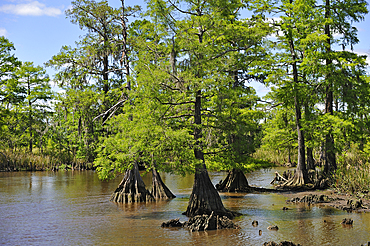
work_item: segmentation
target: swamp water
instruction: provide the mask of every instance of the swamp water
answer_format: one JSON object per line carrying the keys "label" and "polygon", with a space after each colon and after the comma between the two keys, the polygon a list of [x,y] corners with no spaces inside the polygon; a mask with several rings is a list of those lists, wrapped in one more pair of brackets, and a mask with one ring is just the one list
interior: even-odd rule
{"label": "swamp water", "polygon": [[[177,197],[171,201],[142,204],[129,204],[119,205],[108,201],[110,196],[121,180],[122,176],[108,182],[100,181],[94,171],[59,172],[24,172],[0,173],[0,245],[261,245],[265,242],[289,240],[302,245],[362,245],[370,241],[370,214],[358,213],[348,213],[334,208],[288,204],[285,203],[286,197],[278,194],[249,194],[221,193],[225,207],[246,215],[234,220],[242,229],[236,230],[223,230],[192,233],[184,229],[172,228],[161,228],[161,222],[180,217],[180,222],[188,219],[182,214],[186,209],[193,183],[193,176],[182,177],[166,174],[161,174],[164,182]],[[273,179],[276,169],[256,171],[246,175],[251,186],[270,187],[269,182]],[[227,175],[223,172],[210,173],[213,184],[217,183]],[[353,227],[343,227],[340,223],[346,217],[354,220]],[[151,184],[151,172],[143,178],[147,186]],[[278,225],[279,231],[267,231],[268,225]],[[260,223],[256,228],[252,226],[253,219]],[[287,211],[281,210],[284,206],[289,207]],[[277,168],[279,172],[285,170]],[[259,230],[263,231],[261,236]]]}

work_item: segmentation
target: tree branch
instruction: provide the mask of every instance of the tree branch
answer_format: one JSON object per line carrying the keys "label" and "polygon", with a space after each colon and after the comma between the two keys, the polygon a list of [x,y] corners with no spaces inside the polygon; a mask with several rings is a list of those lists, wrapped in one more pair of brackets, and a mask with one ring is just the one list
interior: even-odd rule
{"label": "tree branch", "polygon": [[191,114],[185,114],[181,115],[177,115],[173,116],[163,117],[163,119],[172,119],[186,117],[192,117],[195,115]]}
{"label": "tree branch", "polygon": [[159,101],[162,105],[171,105],[175,106],[182,105],[186,104],[195,103],[195,101],[189,101],[177,103],[166,102],[162,102],[159,98],[155,97],[155,99]]}
{"label": "tree branch", "polygon": [[198,16],[198,14],[196,13],[191,12],[182,10],[175,5],[175,4],[170,1],[172,0],[168,0],[168,1],[175,9],[181,13],[186,14]]}
{"label": "tree branch", "polygon": [[94,121],[99,118],[106,115],[112,110],[113,110],[113,113],[111,113],[108,117],[103,123],[104,124],[112,115],[123,102],[124,104],[127,100],[127,98],[124,98],[118,102],[113,106],[103,113],[102,113],[94,118],[93,121]]}
{"label": "tree branch", "polygon": [[218,58],[230,52],[241,51],[246,50],[252,47],[254,45],[249,45],[251,46],[240,48],[230,49],[225,51],[220,54],[216,56],[211,58],[211,60],[217,59]]}

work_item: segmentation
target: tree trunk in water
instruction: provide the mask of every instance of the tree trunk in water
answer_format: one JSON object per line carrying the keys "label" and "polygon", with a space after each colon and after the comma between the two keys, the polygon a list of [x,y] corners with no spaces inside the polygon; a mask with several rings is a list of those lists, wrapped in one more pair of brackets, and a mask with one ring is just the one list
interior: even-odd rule
{"label": "tree trunk in water", "polygon": [[[325,174],[329,174],[334,171],[337,167],[336,162],[335,152],[334,145],[334,139],[332,135],[332,130],[330,129],[328,133],[325,137],[325,157],[324,172]],[[332,86],[328,85],[326,89],[325,113],[326,114],[333,114],[333,97]]]}
{"label": "tree trunk in water", "polygon": [[244,174],[240,169],[235,169],[235,168],[230,171],[224,181],[222,181],[218,184],[216,186],[217,190],[225,192],[249,192],[252,190],[251,189],[246,178]]}
{"label": "tree trunk in water", "polygon": [[168,188],[163,182],[159,174],[156,170],[157,169],[153,168],[152,171],[152,195],[156,200],[161,199],[171,199],[176,197]]}
{"label": "tree trunk in water", "polygon": [[[325,160],[324,173],[329,174],[334,171],[337,167],[336,162],[334,144],[334,140],[331,130],[326,134],[325,140]],[[333,114],[333,95],[332,74],[330,70],[326,76],[326,81],[327,85],[326,87],[325,108],[325,114]],[[331,67],[332,65],[332,61],[329,55],[331,52],[331,40],[330,25],[326,23],[325,28],[325,33],[328,37],[327,39],[326,54],[328,58],[326,58],[326,66]],[[329,0],[325,0],[325,19],[329,19],[331,14],[330,11],[331,5]]]}
{"label": "tree trunk in water", "polygon": [[302,131],[300,129],[300,125],[297,125],[298,133],[298,162],[296,171],[293,177],[289,180],[281,185],[279,186],[282,187],[297,187],[305,185],[308,183],[308,175],[306,167],[305,158],[304,159],[305,151],[304,144],[303,135]]}
{"label": "tree trunk in water", "polygon": [[[216,215],[225,215],[232,219],[235,215],[224,207],[220,197],[216,189],[210,179],[206,168],[201,140],[202,136],[202,90],[199,89],[195,94],[194,115],[194,138],[195,142],[194,151],[195,158],[200,162],[196,163],[194,183],[192,192],[186,212],[183,213],[189,217],[206,214],[210,215],[212,212]],[[199,43],[203,43],[203,35],[205,31],[202,25],[198,27],[199,32],[198,35]],[[200,68],[196,73],[196,77],[201,78],[203,77],[203,73]],[[201,53],[199,56],[200,60],[203,58]]]}
{"label": "tree trunk in water", "polygon": [[145,185],[140,175],[136,162],[133,169],[127,170],[123,179],[116,190],[112,195],[110,201],[121,203],[146,202],[156,201],[155,200],[148,190],[145,187]]}
{"label": "tree trunk in water", "polygon": [[298,103],[297,94],[295,97],[295,110],[296,122],[298,137],[298,159],[297,168],[295,173],[293,177],[286,182],[279,186],[282,187],[294,187],[306,185],[308,182],[308,173],[306,168],[305,157],[305,147],[303,131],[302,131],[300,122],[301,118],[301,112],[300,107]]}
{"label": "tree trunk in water", "polygon": [[195,158],[201,162],[195,170],[195,175],[193,188],[192,192],[186,212],[184,214],[189,217],[193,217],[197,215],[201,215],[206,214],[210,215],[213,211],[215,215],[225,215],[230,218],[234,218],[234,214],[229,211],[224,207],[220,197],[217,191],[212,183],[210,179],[205,165],[204,156],[202,149],[200,140],[202,135],[201,128],[201,91],[199,90],[196,94],[195,108],[194,119],[195,123],[194,136],[197,144],[194,148],[194,152]]}
{"label": "tree trunk in water", "polygon": [[[298,76],[298,71],[296,59],[294,43],[292,37],[289,41],[290,52],[291,52],[293,62],[292,63],[293,74],[294,90],[294,96],[295,116],[295,120],[297,129],[298,139],[298,159],[297,168],[295,174],[292,179],[289,180],[280,186],[286,187],[289,186],[299,186],[304,185],[308,182],[308,177],[305,160],[305,148],[304,135],[301,124],[301,120],[302,116],[301,111],[301,104],[299,99],[298,88],[299,81]],[[289,2],[292,3],[292,0]]]}
{"label": "tree trunk in water", "polygon": [[201,215],[206,214],[210,215],[213,212],[215,215],[226,216],[232,219],[236,214],[228,210],[224,207],[220,197],[217,191],[213,185],[210,179],[207,170],[204,164],[203,168],[197,168],[195,175],[193,188],[192,192],[186,212],[184,214],[189,217],[193,217],[197,215]]}

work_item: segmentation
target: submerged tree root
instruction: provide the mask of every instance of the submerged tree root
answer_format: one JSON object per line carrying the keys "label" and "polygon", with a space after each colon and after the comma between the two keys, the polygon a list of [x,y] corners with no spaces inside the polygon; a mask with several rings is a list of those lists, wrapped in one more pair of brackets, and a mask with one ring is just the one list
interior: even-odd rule
{"label": "submerged tree root", "polygon": [[325,203],[335,201],[336,199],[323,194],[319,195],[315,194],[309,194],[305,196],[304,196],[301,198],[298,197],[287,200],[287,203],[308,203],[312,204],[321,203]]}
{"label": "submerged tree root", "polygon": [[[274,183],[278,178],[278,185],[276,185],[276,189],[281,190],[300,191],[318,189],[325,189],[329,187],[329,179],[321,176],[319,177],[318,173],[313,170],[309,170],[308,172],[300,170],[295,170],[294,174],[284,172],[283,176],[277,173],[275,179],[270,183]],[[281,176],[284,179],[280,179]]]}
{"label": "submerged tree root", "polygon": [[299,198],[301,197],[295,197],[290,199],[285,202],[288,203],[299,203],[316,204],[320,204],[325,203],[335,208],[343,210],[349,212],[357,211],[368,212],[369,207],[368,207],[364,205],[362,200],[353,198],[354,199],[347,199],[336,197],[332,197],[322,194],[309,194]]}
{"label": "submerged tree root", "polygon": [[163,222],[161,226],[164,227],[182,227],[187,229],[191,231],[204,231],[208,230],[229,229],[239,229],[240,227],[232,222],[228,217],[224,216],[220,216],[216,215],[213,212],[209,215],[198,215],[191,218],[186,222],[180,222],[179,219],[174,219],[167,222]]}
{"label": "submerged tree root", "polygon": [[265,246],[300,246],[300,244],[296,244],[292,242],[288,241],[283,241],[279,243],[273,242],[275,241],[269,241],[271,242],[266,242],[262,245]]}

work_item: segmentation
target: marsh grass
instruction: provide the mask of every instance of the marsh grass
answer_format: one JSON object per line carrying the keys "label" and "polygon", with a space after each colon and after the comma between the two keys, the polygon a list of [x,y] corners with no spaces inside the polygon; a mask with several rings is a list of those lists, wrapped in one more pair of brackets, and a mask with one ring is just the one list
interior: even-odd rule
{"label": "marsh grass", "polygon": [[[253,158],[260,160],[264,160],[268,162],[272,163],[277,166],[283,166],[289,162],[289,155],[288,150],[278,151],[274,150],[270,150],[262,148],[260,148],[253,154]],[[291,151],[291,161],[294,162],[297,160],[297,154],[295,150]]]}
{"label": "marsh grass", "polygon": [[57,156],[51,155],[46,155],[39,153],[36,149],[34,153],[30,153],[21,151],[16,151],[0,150],[0,171],[40,171],[70,169],[91,169],[93,168],[92,164],[87,164],[77,160],[71,160],[68,156],[61,154]]}
{"label": "marsh grass", "polygon": [[[30,171],[43,170],[47,170],[52,168],[52,159],[48,156],[44,156],[38,155],[31,153],[18,152],[2,151],[2,157],[0,161],[0,170],[5,171]],[[6,155],[6,160],[5,158]]]}
{"label": "marsh grass", "polygon": [[370,159],[368,155],[353,145],[350,150],[337,156],[338,163],[338,168],[333,176],[333,182],[332,186],[342,193],[350,193],[350,194],[362,197],[366,196],[369,197],[370,181]]}
{"label": "marsh grass", "polygon": [[275,164],[269,161],[257,159],[250,157],[249,157],[242,163],[235,164],[233,165],[229,165],[224,163],[214,162],[207,162],[207,167],[209,171],[228,171],[233,169],[234,168],[240,169],[244,172],[251,172],[255,170],[261,169],[265,169],[270,168],[276,166]]}

